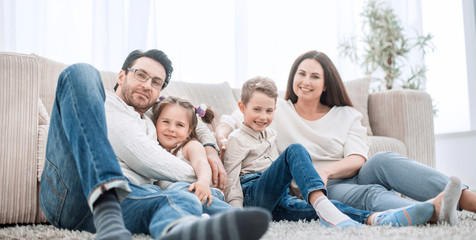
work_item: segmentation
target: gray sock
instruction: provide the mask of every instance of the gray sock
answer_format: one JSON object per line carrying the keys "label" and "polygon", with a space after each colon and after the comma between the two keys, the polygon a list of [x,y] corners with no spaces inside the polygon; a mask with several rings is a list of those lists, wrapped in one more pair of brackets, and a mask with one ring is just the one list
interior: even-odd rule
{"label": "gray sock", "polygon": [[131,233],[125,228],[121,210],[120,205],[112,189],[102,194],[94,204],[93,209],[94,224],[96,229],[96,240],[102,240],[113,239],[128,240],[132,239]]}
{"label": "gray sock", "polygon": [[450,181],[445,188],[442,203],[440,212],[438,220],[439,223],[445,222],[449,222],[452,227],[458,223],[457,206],[462,192],[462,188],[460,179],[451,175]]}
{"label": "gray sock", "polygon": [[220,214],[214,215],[207,219],[201,219],[189,222],[181,223],[173,228],[160,239],[164,240],[210,240],[214,239],[247,240],[259,239],[267,230],[271,217],[270,213],[266,210],[258,208],[246,208],[242,209],[233,209]]}

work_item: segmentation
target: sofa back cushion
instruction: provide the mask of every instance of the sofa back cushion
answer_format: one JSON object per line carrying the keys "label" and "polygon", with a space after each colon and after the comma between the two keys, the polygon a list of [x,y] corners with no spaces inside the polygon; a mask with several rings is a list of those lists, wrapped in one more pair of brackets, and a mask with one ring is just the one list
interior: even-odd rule
{"label": "sofa back cushion", "polygon": [[[40,98],[44,105],[48,113],[51,114],[52,109],[55,95],[58,78],[61,73],[68,65],[63,63],[52,60],[35,54],[31,54],[37,58],[39,65],[39,78],[42,82],[39,86],[39,92]],[[112,91],[117,81],[117,77],[118,73],[105,71],[100,71],[104,86],[105,90],[110,90]]]}
{"label": "sofa back cushion", "polygon": [[231,88],[227,82],[224,82],[216,84],[192,83],[189,82],[175,81],[172,80],[168,86],[162,91],[161,95],[166,96],[177,96],[181,97],[190,101],[196,106],[203,103],[209,106],[216,112],[220,115],[225,114],[231,114],[233,110],[237,108],[237,102],[234,97],[233,92]]}

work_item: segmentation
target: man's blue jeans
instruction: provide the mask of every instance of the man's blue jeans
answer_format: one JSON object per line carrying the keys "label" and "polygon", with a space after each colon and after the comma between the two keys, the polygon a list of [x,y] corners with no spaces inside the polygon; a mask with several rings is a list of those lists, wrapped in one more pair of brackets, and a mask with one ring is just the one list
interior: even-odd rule
{"label": "man's blue jeans", "polygon": [[[211,192],[213,197],[212,202],[210,206],[207,206],[208,202],[208,200],[202,205],[203,207],[202,212],[207,214],[212,215],[223,212],[229,210],[234,207],[225,202],[225,200],[224,195],[222,191],[216,188],[211,187]],[[190,183],[184,182],[176,182],[168,186],[167,190],[171,190],[182,191],[191,194],[195,195],[194,194],[195,191],[189,192],[188,189],[190,185]]]}
{"label": "man's blue jeans", "polygon": [[[327,188],[329,198],[337,200],[356,208],[372,211],[383,211],[408,206],[416,203],[412,200],[398,196],[395,192],[399,192],[406,196],[419,201],[425,201],[435,197],[444,190],[446,185],[449,181],[449,177],[434,169],[418,162],[407,158],[393,152],[379,152],[373,156],[363,165],[358,174],[350,178],[329,180]],[[462,188],[468,188],[466,185]]]}
{"label": "man's blue jeans", "polygon": [[[253,173],[242,176],[240,180],[244,197],[243,201],[244,206],[257,206],[270,210],[275,221],[286,220],[293,221],[318,219],[316,211],[308,201],[309,194],[314,191],[321,190],[326,194],[327,191],[321,178],[313,166],[312,161],[306,149],[301,144],[292,144],[272,163],[268,169],[261,173]],[[354,220],[364,224],[372,212],[353,208],[336,201],[331,202],[342,212]],[[294,178],[305,200],[289,195],[289,185]]]}
{"label": "man's blue jeans", "polygon": [[45,166],[42,174],[40,194],[40,206],[47,219],[56,227],[95,232],[91,210],[94,203],[102,192],[113,189],[121,203],[121,207],[126,227],[133,233],[149,233],[155,238],[159,237],[163,230],[180,221],[184,221],[192,216],[201,216],[201,204],[195,196],[177,191],[163,191],[153,186],[137,186],[131,183],[124,177],[115,154],[108,140],[104,105],[105,94],[99,72],[91,66],[86,64],[75,64],[65,69],[59,77],[54,104],[51,117],[47,145]]}

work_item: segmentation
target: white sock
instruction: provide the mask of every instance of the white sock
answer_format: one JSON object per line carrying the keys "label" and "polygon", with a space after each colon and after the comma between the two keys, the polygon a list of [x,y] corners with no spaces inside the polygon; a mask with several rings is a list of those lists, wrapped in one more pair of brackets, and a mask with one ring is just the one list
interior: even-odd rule
{"label": "white sock", "polygon": [[329,223],[333,225],[337,225],[347,220],[351,220],[348,216],[344,214],[340,211],[335,206],[326,196],[323,196],[319,198],[313,203],[313,206],[317,213],[320,219]]}
{"label": "white sock", "polygon": [[458,223],[457,209],[457,205],[459,201],[462,191],[461,182],[459,178],[451,176],[450,181],[445,188],[442,203],[438,220],[438,222],[449,222],[452,227]]}

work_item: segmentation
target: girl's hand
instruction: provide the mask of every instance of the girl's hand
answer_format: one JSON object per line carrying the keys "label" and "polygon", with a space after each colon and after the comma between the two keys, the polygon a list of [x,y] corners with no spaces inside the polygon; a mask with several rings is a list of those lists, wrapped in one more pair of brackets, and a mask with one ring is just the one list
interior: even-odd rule
{"label": "girl's hand", "polygon": [[195,195],[198,197],[201,202],[202,205],[208,200],[207,206],[210,206],[213,200],[213,197],[211,193],[211,188],[210,190],[209,184],[207,184],[203,182],[198,181],[193,183],[192,183],[188,189],[191,193],[191,191],[195,191]]}

